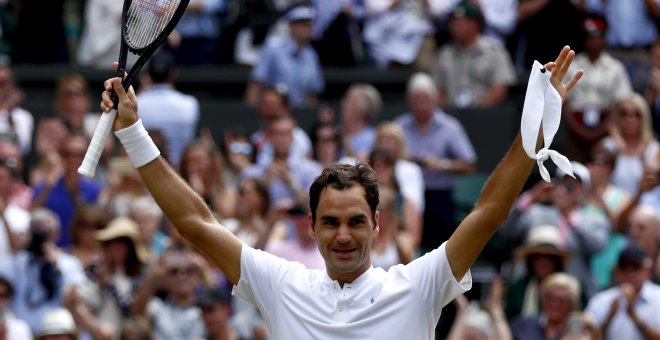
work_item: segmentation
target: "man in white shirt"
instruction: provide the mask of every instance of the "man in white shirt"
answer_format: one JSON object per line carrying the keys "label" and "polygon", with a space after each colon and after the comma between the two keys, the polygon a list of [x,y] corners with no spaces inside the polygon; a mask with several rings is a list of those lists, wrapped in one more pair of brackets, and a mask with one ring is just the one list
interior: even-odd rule
{"label": "man in white shirt", "polygon": [[[179,233],[207,255],[224,273],[229,282],[235,285],[233,294],[251,302],[259,308],[274,339],[432,339],[443,306],[471,287],[470,267],[499,225],[504,221],[535,162],[524,151],[521,138],[517,139],[486,183],[473,211],[463,221],[448,241],[436,249],[406,265],[393,266],[389,271],[372,267],[370,259],[371,243],[379,232],[378,189],[375,173],[367,163],[333,165],[323,171],[310,188],[309,232],[316,241],[326,266],[325,270],[311,270],[246,245],[220,224],[206,205],[159,155],[139,120],[133,91],[125,92],[116,78],[106,81],[101,105],[105,113],[113,108],[109,92],[114,88],[119,98],[118,117],[113,127],[149,190]],[[563,79],[575,53],[564,48],[554,63],[548,63],[545,67],[552,72],[549,79],[562,100],[581,76],[581,72],[564,84]]]}
{"label": "man in white shirt", "polygon": [[175,73],[174,58],[166,52],[160,52],[152,57],[147,70],[152,84],[145,90],[138,95],[141,117],[146,128],[151,131],[158,131],[164,135],[168,161],[174,166],[178,166],[186,146],[195,138],[200,117],[199,101],[196,97],[180,92],[174,87]]}

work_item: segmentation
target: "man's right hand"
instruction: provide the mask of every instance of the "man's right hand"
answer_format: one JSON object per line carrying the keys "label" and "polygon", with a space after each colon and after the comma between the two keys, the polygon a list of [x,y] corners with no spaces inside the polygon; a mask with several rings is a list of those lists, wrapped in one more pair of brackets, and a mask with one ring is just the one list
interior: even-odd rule
{"label": "man's right hand", "polygon": [[[119,104],[117,109],[118,115],[114,122],[113,129],[116,131],[133,125],[139,118],[137,114],[137,101],[134,90],[132,86],[130,86],[127,92],[121,84],[121,78],[115,77],[104,81],[104,87],[105,91],[102,94],[101,108],[103,112],[108,112],[115,108],[111,98],[111,94],[114,88],[119,100]],[[118,64],[114,62],[113,67],[116,71]]]}

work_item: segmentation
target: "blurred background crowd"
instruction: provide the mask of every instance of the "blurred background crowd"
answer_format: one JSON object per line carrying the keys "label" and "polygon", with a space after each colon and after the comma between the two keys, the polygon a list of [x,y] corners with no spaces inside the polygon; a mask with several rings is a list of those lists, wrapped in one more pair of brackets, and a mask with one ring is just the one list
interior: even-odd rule
{"label": "blurred background crowd", "polygon": [[[447,240],[475,201],[487,175],[504,152],[495,146],[509,144],[515,135],[527,77],[534,61],[549,62],[565,44],[578,52],[568,75],[584,68],[585,74],[563,105],[563,120],[556,148],[573,161],[574,178],[557,170],[548,184],[534,171],[510,214],[473,269],[474,289],[446,306],[436,331],[439,339],[660,339],[660,93],[660,0],[192,0],[176,30],[145,67],[136,88],[141,119],[165,158],[206,202],[221,223],[249,245],[319,270],[325,265],[308,231],[308,188],[323,168],[335,162],[369,161],[378,175],[380,196],[380,232],[372,246],[372,265],[385,268],[407,263]],[[0,339],[268,339],[268,332],[258,309],[231,296],[231,286],[212,263],[177,234],[149,194],[115,138],[107,141],[95,179],[77,173],[99,116],[99,73],[104,80],[119,52],[121,0],[0,0]],[[242,85],[232,90],[240,104],[240,119],[228,123],[229,110],[213,112],[215,124],[208,124],[208,101],[177,82],[194,70],[210,89],[223,80],[203,76],[205,72],[221,77],[227,68],[245,75]],[[19,76],[51,68],[58,67],[45,110]],[[392,74],[398,75],[397,92],[379,85]],[[337,91],[337,74],[348,84]],[[189,89],[196,78],[187,75]]]}

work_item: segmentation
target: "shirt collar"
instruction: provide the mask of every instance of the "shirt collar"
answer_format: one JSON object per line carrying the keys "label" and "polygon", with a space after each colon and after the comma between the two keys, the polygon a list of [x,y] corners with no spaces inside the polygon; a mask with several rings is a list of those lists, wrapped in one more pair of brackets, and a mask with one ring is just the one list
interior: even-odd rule
{"label": "shirt collar", "polygon": [[[353,288],[359,287],[362,283],[367,282],[369,278],[373,275],[374,271],[373,264],[367,270],[354,280],[349,283],[347,283],[343,286],[345,287],[349,286]],[[330,278],[326,270],[322,270],[323,274],[322,280],[324,285],[333,286],[340,286],[337,280]]]}

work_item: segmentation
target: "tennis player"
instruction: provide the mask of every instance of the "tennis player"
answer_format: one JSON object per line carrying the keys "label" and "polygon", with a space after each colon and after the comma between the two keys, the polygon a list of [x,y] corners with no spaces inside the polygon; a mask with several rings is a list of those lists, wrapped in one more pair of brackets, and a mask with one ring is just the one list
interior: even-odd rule
{"label": "tennis player", "polygon": [[[472,287],[469,269],[491,236],[507,216],[535,162],[525,151],[519,135],[483,187],[481,195],[473,210],[461,223],[450,239],[434,250],[406,265],[397,265],[387,271],[370,266],[370,249],[372,241],[379,231],[378,193],[375,173],[368,164],[334,165],[324,170],[310,188],[309,232],[316,241],[326,264],[325,270],[312,270],[245,245],[215,219],[205,203],[177,174],[160,155],[140,122],[134,90],[123,91],[118,78],[106,80],[101,105],[103,111],[108,113],[113,107],[109,92],[114,88],[119,96],[118,117],[114,123],[114,130],[152,195],[181,235],[211,258],[234,285],[233,294],[252,303],[260,309],[274,339],[435,339],[434,330],[444,305]],[[575,54],[567,45],[554,61],[543,66],[551,72],[549,81],[563,100],[583,73],[578,73],[565,84],[563,79]],[[544,107],[538,107],[539,115],[543,115]]]}

